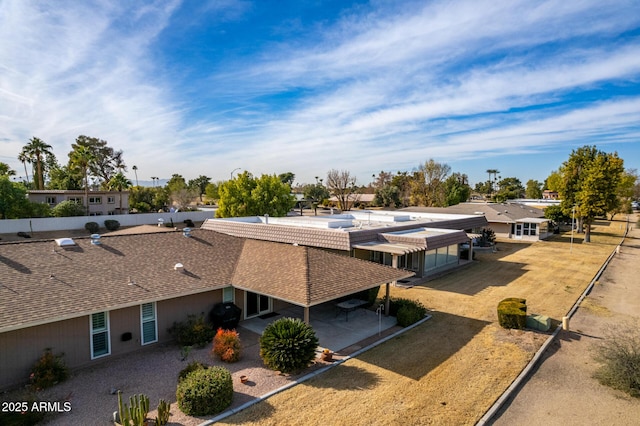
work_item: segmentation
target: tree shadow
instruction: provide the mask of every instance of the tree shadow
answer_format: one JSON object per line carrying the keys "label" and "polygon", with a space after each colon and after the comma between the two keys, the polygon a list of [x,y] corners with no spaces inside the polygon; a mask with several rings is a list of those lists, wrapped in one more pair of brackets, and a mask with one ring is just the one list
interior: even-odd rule
{"label": "tree shadow", "polygon": [[32,272],[29,268],[21,263],[9,258],[0,255],[0,261],[9,267],[17,271],[18,272],[25,274],[31,274]]}
{"label": "tree shadow", "polygon": [[[242,410],[242,416],[233,415],[224,419],[224,423],[231,424],[245,424],[248,422],[254,422],[258,424],[271,416],[275,411],[275,409],[271,403],[267,400],[263,400],[259,403]],[[239,392],[234,391],[233,404],[235,406],[237,402],[246,402],[256,398]],[[212,416],[200,417],[196,417],[204,421],[208,420],[214,417],[213,414]],[[246,396],[247,401],[244,400]]]}
{"label": "tree shadow", "polygon": [[[419,380],[459,351],[487,326],[491,325],[491,322],[455,315],[443,312],[432,312],[432,319],[358,356],[359,360],[393,372],[414,380]],[[445,340],[439,332],[430,333],[434,325],[441,326],[446,323],[452,332]],[[355,382],[356,386],[361,384]]]}
{"label": "tree shadow", "polygon": [[342,364],[327,372],[323,373],[320,380],[316,380],[312,379],[305,382],[306,385],[317,388],[327,388],[341,390],[364,390],[373,389],[379,384],[380,380],[377,375],[359,367]]}

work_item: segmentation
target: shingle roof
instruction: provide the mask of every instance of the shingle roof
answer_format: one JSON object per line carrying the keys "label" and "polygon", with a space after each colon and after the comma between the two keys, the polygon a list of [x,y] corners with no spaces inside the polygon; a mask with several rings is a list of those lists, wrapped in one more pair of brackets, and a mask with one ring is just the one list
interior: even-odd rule
{"label": "shingle roof", "polygon": [[278,244],[254,240],[246,240],[233,279],[234,286],[245,290],[268,295],[302,306],[311,306],[396,280],[411,277],[413,273],[309,247],[284,244]]}
{"label": "shingle roof", "polygon": [[485,215],[487,222],[508,223],[515,223],[518,219],[544,217],[544,210],[518,203],[461,203],[459,204],[443,208],[433,207],[412,207],[401,209],[402,211],[415,212],[440,213],[466,214],[469,215],[474,214]]}
{"label": "shingle roof", "polygon": [[[35,241],[0,244],[0,332],[86,315],[90,313],[121,308],[149,302],[199,293],[234,284],[235,279],[254,291],[300,304],[312,304],[326,296],[330,299],[356,290],[405,277],[406,271],[392,269],[348,257],[330,254],[317,249],[309,249],[276,243],[252,241],[205,230],[193,230],[191,239],[178,232],[138,235],[102,236],[100,246],[92,245],[89,238],[75,239],[76,245],[68,248],[58,247],[54,241]],[[174,271],[175,263],[184,264],[184,272]],[[305,292],[305,283],[309,286],[309,296]],[[338,280],[333,275],[346,278]]]}

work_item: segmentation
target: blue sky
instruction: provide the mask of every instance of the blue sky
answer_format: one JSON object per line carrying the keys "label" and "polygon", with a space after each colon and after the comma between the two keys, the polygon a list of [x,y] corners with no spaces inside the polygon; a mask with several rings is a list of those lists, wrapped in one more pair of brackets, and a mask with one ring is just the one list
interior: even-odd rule
{"label": "blue sky", "polygon": [[578,147],[595,144],[600,150],[619,153],[628,168],[640,169],[640,4],[637,0],[529,1],[415,1],[383,0],[361,1],[248,0],[178,1],[56,1],[0,0],[0,159],[23,175],[17,154],[33,135],[51,144],[58,159],[65,163],[72,142],[81,134],[101,138],[122,151],[133,180],[132,165],[137,165],[140,182],[177,173],[188,179],[204,174],[216,180],[228,179],[233,169],[249,170],[252,174],[294,172],[298,183],[313,182],[315,176],[324,177],[330,169],[348,170],[366,185],[378,171],[410,171],[431,158],[469,176],[472,183],[487,179],[486,169],[498,169],[501,176],[543,180]]}

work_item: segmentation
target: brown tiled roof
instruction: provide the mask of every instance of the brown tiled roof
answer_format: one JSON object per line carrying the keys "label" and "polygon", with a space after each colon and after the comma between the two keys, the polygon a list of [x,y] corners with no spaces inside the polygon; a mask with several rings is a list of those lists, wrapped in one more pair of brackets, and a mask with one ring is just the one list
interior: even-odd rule
{"label": "brown tiled roof", "polygon": [[415,212],[438,213],[447,213],[472,215],[480,212],[479,216],[485,215],[487,222],[506,223],[513,223],[517,220],[525,218],[540,218],[544,217],[544,210],[518,203],[461,203],[444,208],[432,207],[411,207],[403,209],[401,211]]}
{"label": "brown tiled roof", "polygon": [[[76,245],[68,248],[58,247],[54,241],[41,241],[0,244],[0,331],[80,316],[89,313],[119,308],[221,288],[230,284],[234,266],[232,259],[238,258],[244,240],[207,231],[194,231],[192,238],[186,238],[179,232],[126,236],[103,237],[101,246],[92,245],[89,238],[75,239]],[[175,263],[183,263],[185,272],[181,273],[174,270]]]}
{"label": "brown tiled roof", "polygon": [[[407,276],[406,272],[318,250],[283,244],[247,240],[206,230],[193,230],[191,238],[183,237],[181,232],[115,236],[102,236],[100,246],[92,245],[90,238],[76,238],[76,245],[66,248],[60,247],[52,240],[0,244],[0,332],[81,316],[96,312],[115,309],[203,292],[231,285],[237,278],[239,287],[304,305],[317,303]],[[174,271],[175,263],[184,264],[184,272]]]}
{"label": "brown tiled roof", "polygon": [[412,276],[413,273],[309,247],[272,243],[248,239],[245,244],[233,278],[233,283],[235,287],[270,296],[302,306],[311,306],[383,284]]}

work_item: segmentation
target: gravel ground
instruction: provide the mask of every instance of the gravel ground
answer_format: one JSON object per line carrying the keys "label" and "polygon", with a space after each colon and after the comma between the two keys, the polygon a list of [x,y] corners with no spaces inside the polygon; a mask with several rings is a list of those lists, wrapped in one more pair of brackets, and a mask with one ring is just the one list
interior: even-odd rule
{"label": "gravel ground", "polygon": [[568,331],[562,331],[542,358],[541,363],[513,398],[505,404],[494,421],[495,425],[521,424],[554,426],[579,425],[640,425],[640,400],[600,384],[593,376],[599,365],[594,359],[594,348],[600,343],[620,324],[640,324],[640,282],[638,278],[640,271],[640,229],[634,228],[625,241],[619,254],[615,256],[591,292],[571,319]]}

